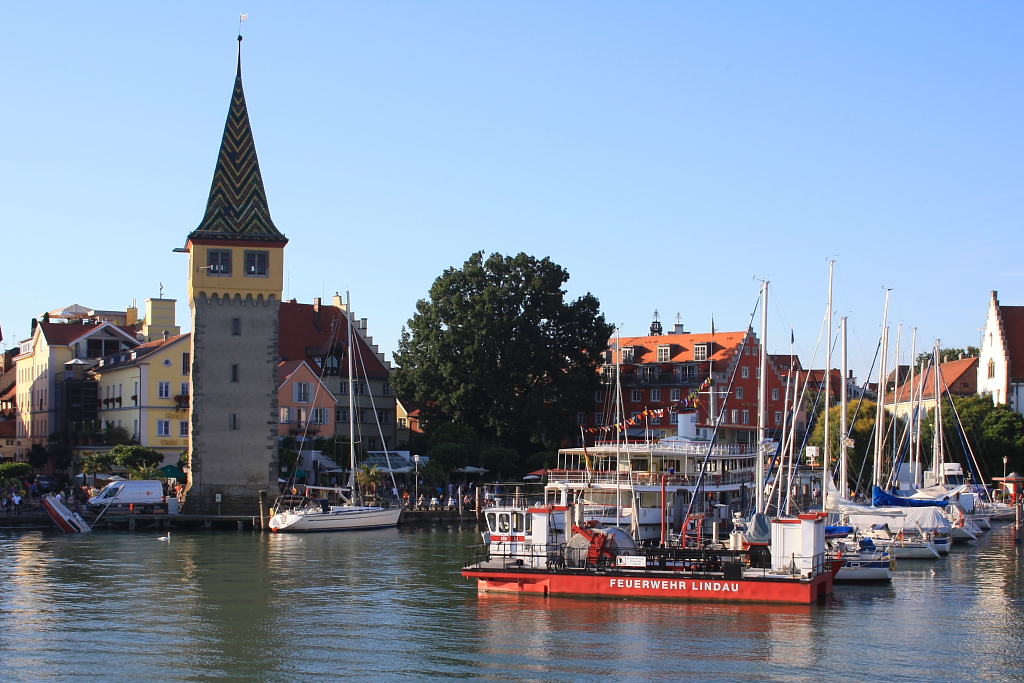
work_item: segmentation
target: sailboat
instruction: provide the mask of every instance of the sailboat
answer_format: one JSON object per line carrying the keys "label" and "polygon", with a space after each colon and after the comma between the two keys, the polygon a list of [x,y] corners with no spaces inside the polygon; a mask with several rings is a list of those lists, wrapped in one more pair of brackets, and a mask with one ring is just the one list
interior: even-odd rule
{"label": "sailboat", "polygon": [[349,487],[345,488],[337,487],[306,486],[304,495],[279,496],[272,511],[269,525],[272,532],[331,531],[360,530],[385,528],[397,526],[403,508],[359,505],[354,501],[356,462],[356,454],[354,390],[354,355],[356,344],[353,334],[351,303],[348,297],[345,311],[348,333],[348,373],[350,469]]}

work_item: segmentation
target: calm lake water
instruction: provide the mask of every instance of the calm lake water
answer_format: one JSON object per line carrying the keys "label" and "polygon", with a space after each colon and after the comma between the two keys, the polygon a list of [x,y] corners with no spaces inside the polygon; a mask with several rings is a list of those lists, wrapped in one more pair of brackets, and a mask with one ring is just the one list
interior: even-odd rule
{"label": "calm lake water", "polygon": [[533,681],[742,681],[907,680],[911,681],[1020,680],[1024,677],[1024,594],[1021,577],[1021,547],[1011,543],[1008,527],[998,527],[977,545],[956,547],[950,557],[936,562],[902,561],[891,587],[838,587],[830,603],[810,608],[481,596],[458,573],[468,546],[477,540],[475,532],[425,528],[313,535],[265,535],[249,532],[172,533],[171,543],[157,541],[155,532],[62,535],[56,532],[0,532],[0,681],[329,681],[349,678],[370,681],[465,679]]}

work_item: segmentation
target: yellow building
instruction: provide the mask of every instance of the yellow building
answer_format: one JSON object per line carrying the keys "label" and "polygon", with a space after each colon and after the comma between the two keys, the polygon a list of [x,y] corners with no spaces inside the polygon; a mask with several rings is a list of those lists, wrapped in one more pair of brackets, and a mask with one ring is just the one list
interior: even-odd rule
{"label": "yellow building", "polygon": [[158,339],[101,359],[92,371],[97,383],[98,419],[105,425],[124,427],[134,440],[163,454],[165,464],[174,464],[189,447],[189,408],[191,363],[190,356],[190,334]]}

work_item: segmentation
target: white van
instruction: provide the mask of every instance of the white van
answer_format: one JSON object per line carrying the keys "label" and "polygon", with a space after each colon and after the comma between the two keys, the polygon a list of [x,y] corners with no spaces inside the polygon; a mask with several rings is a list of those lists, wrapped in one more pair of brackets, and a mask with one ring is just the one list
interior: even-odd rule
{"label": "white van", "polygon": [[128,480],[112,482],[87,502],[87,506],[101,506],[106,507],[109,503],[110,507],[131,505],[140,506],[163,506],[168,502],[164,495],[162,482],[154,480]]}

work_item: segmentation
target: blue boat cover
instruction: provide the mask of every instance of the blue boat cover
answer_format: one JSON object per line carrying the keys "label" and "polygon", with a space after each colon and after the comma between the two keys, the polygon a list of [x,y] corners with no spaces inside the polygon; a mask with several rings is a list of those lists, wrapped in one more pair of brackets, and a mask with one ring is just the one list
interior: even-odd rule
{"label": "blue boat cover", "polygon": [[872,504],[876,507],[885,507],[889,506],[902,507],[944,507],[948,506],[948,500],[930,500],[899,497],[886,492],[876,485],[873,489],[873,497]]}

